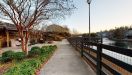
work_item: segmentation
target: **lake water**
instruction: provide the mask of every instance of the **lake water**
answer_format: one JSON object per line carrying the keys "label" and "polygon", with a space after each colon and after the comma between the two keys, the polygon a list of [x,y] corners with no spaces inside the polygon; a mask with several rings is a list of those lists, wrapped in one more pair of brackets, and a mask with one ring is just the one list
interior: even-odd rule
{"label": "lake water", "polygon": [[103,38],[103,44],[109,45],[116,46],[129,49],[132,49],[132,42],[122,41],[116,41],[110,40],[107,38]]}
{"label": "lake water", "polygon": [[[131,65],[132,65],[132,57],[131,57],[124,55],[114,52],[104,49],[103,48],[103,53],[104,53],[112,57],[122,61]],[[103,38],[103,44],[109,45],[116,46],[129,49],[131,50],[132,48],[132,42],[116,41],[113,41],[106,38]]]}

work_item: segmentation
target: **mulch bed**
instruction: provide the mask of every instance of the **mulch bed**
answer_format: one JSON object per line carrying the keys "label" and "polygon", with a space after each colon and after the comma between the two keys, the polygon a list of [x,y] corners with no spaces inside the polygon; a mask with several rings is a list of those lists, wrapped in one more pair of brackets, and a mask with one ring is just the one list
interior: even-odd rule
{"label": "mulch bed", "polygon": [[12,66],[12,63],[10,62],[5,64],[0,64],[0,75],[1,75],[6,71]]}

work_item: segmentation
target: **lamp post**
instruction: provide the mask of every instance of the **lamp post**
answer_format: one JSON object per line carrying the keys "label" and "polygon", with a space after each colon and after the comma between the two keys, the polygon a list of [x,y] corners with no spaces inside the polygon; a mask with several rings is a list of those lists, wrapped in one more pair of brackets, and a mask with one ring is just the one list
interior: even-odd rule
{"label": "lamp post", "polygon": [[91,27],[90,26],[90,5],[92,0],[87,0],[87,2],[89,6],[89,42],[91,40],[90,31]]}

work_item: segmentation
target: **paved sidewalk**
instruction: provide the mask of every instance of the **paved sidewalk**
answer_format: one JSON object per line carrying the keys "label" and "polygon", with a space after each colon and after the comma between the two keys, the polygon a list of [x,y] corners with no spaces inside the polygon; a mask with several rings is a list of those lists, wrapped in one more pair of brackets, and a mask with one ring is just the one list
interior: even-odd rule
{"label": "paved sidewalk", "polygon": [[79,53],[73,49],[71,45],[68,45],[70,44],[66,41],[68,40],[63,40],[62,42],[58,43],[58,49],[52,57],[48,62],[42,69],[40,72],[40,75],[96,75],[94,71],[82,60]]}

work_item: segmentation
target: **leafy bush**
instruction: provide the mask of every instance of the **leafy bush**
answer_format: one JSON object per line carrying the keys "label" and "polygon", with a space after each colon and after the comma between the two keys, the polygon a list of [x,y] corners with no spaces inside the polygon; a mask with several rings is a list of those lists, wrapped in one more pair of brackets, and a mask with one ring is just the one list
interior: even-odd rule
{"label": "leafy bush", "polygon": [[42,63],[46,60],[46,55],[43,55],[39,56],[38,60]]}
{"label": "leafy bush", "polygon": [[35,49],[40,50],[40,47],[36,46],[34,47],[33,48],[32,46],[31,51],[33,50],[37,50]]}
{"label": "leafy bush", "polygon": [[14,52],[12,51],[7,51],[3,53],[2,52],[2,57],[1,61],[4,62],[8,62],[13,60]]}
{"label": "leafy bush", "polygon": [[46,50],[45,48],[41,48],[40,50],[42,55],[43,54],[47,51]]}
{"label": "leafy bush", "polygon": [[47,52],[49,47],[50,46],[42,46],[41,49],[42,53],[45,52]]}
{"label": "leafy bush", "polygon": [[31,57],[36,56],[41,54],[40,47],[35,46],[37,47],[32,47],[30,52],[29,50],[29,56]]}
{"label": "leafy bush", "polygon": [[2,61],[2,57],[0,57],[0,63]]}
{"label": "leafy bush", "polygon": [[40,48],[46,48],[48,46],[43,46]]}
{"label": "leafy bush", "polygon": [[39,60],[30,60],[28,61],[32,67],[36,69],[36,68],[40,67],[41,63]]}
{"label": "leafy bush", "polygon": [[41,62],[40,61],[33,59],[32,60],[28,60],[21,63],[16,66],[9,69],[4,75],[35,75],[35,71],[39,66],[40,68]]}
{"label": "leafy bush", "polygon": [[21,60],[25,58],[26,56],[27,55],[23,52],[17,52],[15,53],[14,54],[14,59],[17,60]]}
{"label": "leafy bush", "polygon": [[53,45],[53,46],[56,50],[57,46],[57,45]]}
{"label": "leafy bush", "polygon": [[[52,56],[50,55],[54,53],[52,52],[55,51],[56,46],[44,46],[39,50],[39,48],[34,49],[34,48],[29,52],[33,52],[33,54],[37,54],[34,52],[41,51],[39,52],[44,52],[39,55],[37,55],[37,57],[26,60],[24,60],[20,63],[16,64],[15,66],[10,68],[9,70],[4,73],[4,75],[35,75],[36,68],[37,70],[45,61],[46,60],[50,58],[48,57]],[[18,52],[17,54],[19,54]]]}
{"label": "leafy bush", "polygon": [[51,51],[51,53],[58,47],[55,45],[52,46],[52,45],[49,46],[43,46],[42,45],[41,50],[42,55],[44,53],[48,53],[48,55]]}

